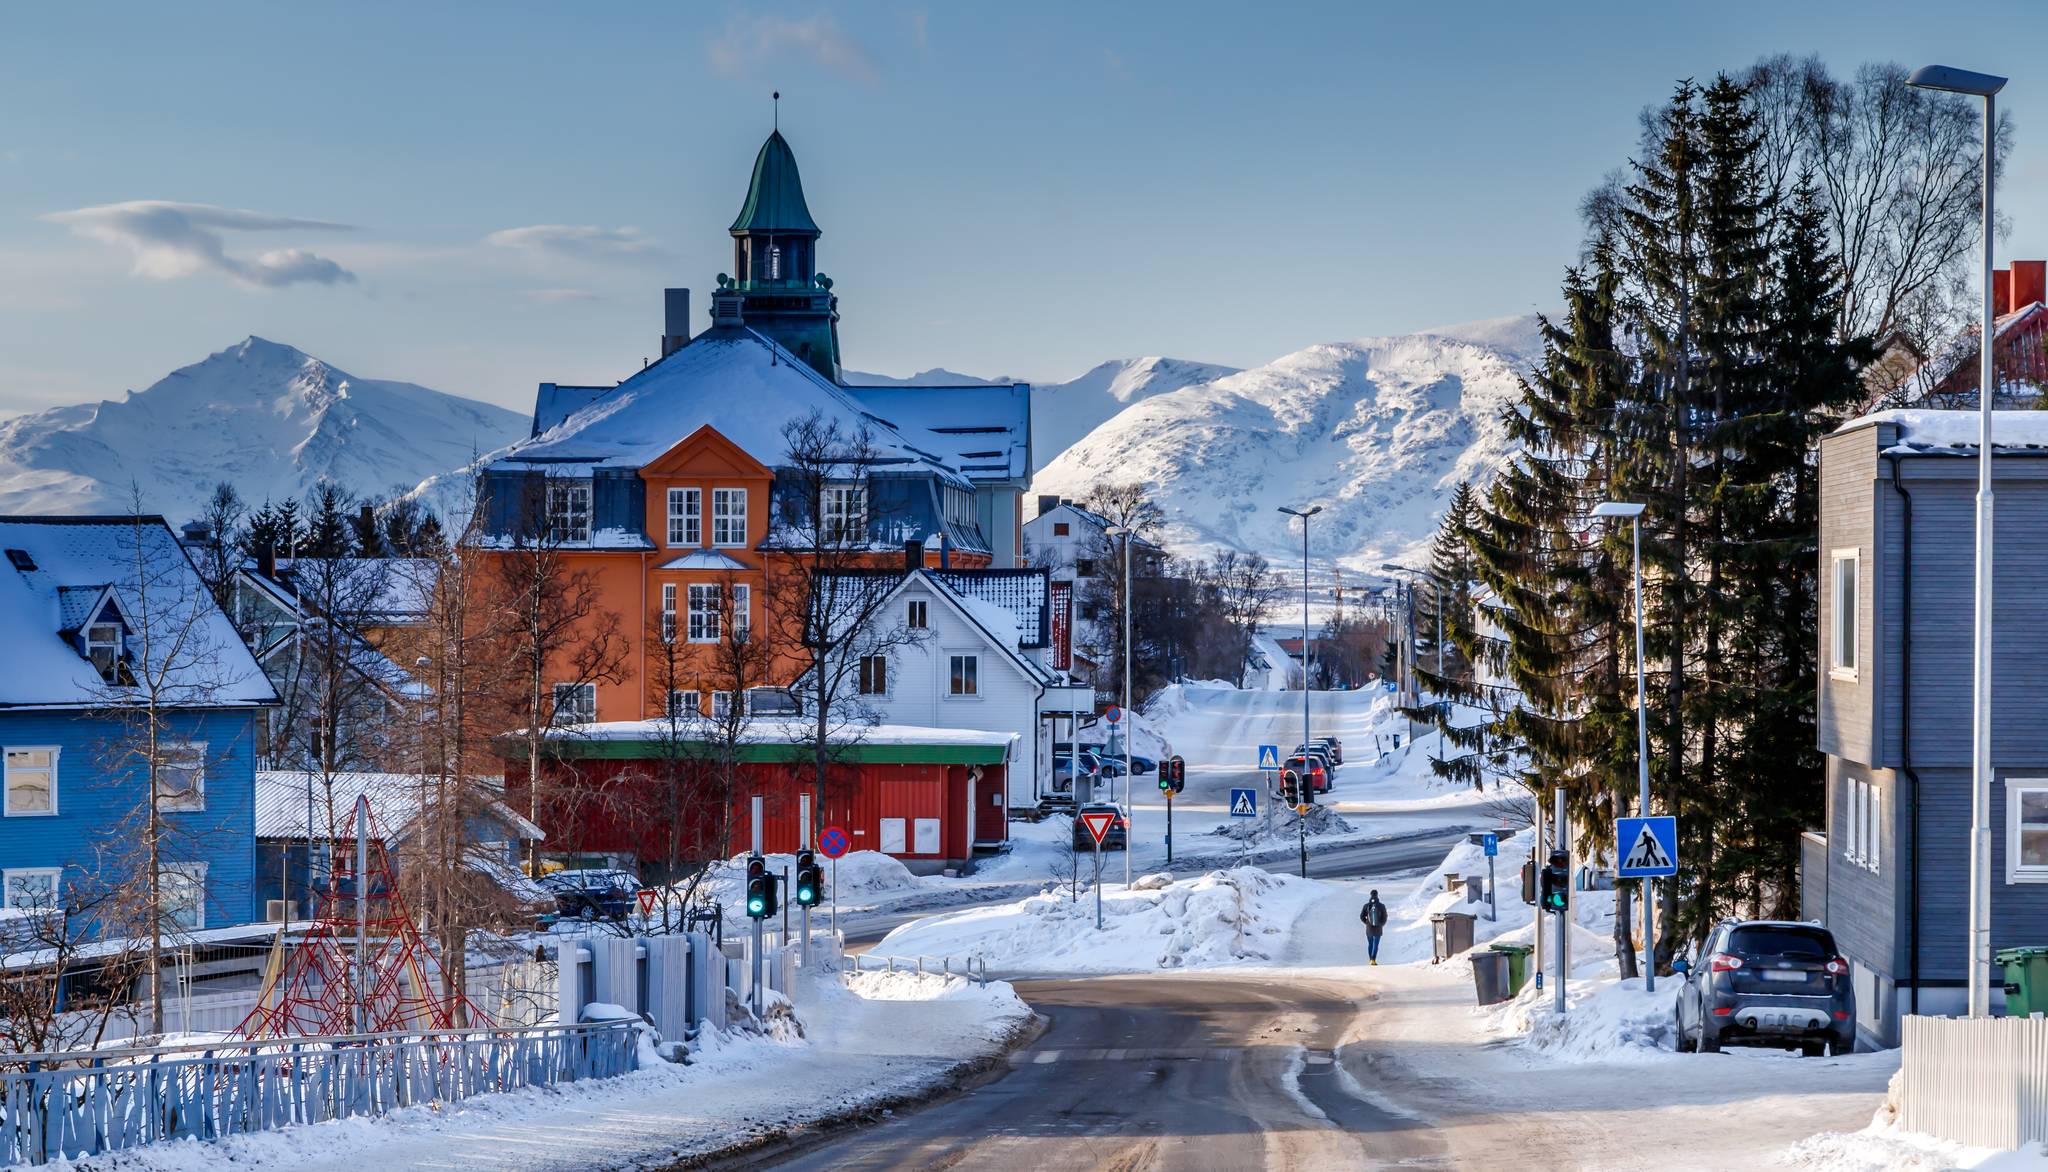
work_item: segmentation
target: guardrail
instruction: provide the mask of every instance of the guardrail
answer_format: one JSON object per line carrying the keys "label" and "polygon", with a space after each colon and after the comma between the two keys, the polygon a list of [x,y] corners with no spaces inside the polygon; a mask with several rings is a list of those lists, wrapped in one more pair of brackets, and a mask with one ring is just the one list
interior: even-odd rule
{"label": "guardrail", "polygon": [[637,1023],[623,1021],[507,1030],[484,1028],[418,1034],[392,1033],[8,1056],[0,1077],[0,1166],[104,1154],[180,1137],[211,1141],[233,1135],[344,1118],[382,1115],[401,1107],[432,1102],[447,1103],[505,1090],[616,1076],[637,1068]]}
{"label": "guardrail", "polygon": [[958,958],[947,956],[887,956],[879,957],[857,952],[846,957],[851,963],[852,971],[880,971],[893,972],[912,969],[919,974],[936,973],[943,975],[959,975],[984,986],[990,982],[985,958],[975,955]]}

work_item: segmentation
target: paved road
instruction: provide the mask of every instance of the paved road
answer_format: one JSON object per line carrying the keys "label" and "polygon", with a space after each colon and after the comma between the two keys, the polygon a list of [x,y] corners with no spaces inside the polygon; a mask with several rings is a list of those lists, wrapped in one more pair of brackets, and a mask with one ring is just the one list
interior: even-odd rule
{"label": "paved road", "polygon": [[1008,1075],[926,1109],[844,1133],[804,1151],[761,1165],[805,1170],[983,1168],[1059,1172],[1066,1169],[1167,1170],[1312,1169],[1445,1166],[1446,1152],[1438,1133],[1347,1092],[1335,1053],[1357,1009],[1356,992],[1325,982],[1289,984],[1236,977],[1154,976],[1016,982],[1019,993],[1051,1021],[1041,1038],[1013,1056]]}

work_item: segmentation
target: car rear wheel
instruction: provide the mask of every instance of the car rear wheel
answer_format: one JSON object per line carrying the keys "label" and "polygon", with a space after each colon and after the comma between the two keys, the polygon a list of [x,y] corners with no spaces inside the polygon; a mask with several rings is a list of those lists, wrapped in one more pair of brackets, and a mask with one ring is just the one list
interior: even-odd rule
{"label": "car rear wheel", "polygon": [[1853,1034],[1845,1038],[1837,1038],[1830,1040],[1827,1044],[1827,1052],[1830,1057],[1836,1057],[1855,1053],[1856,1043]]}
{"label": "car rear wheel", "polygon": [[1702,1053],[1720,1053],[1722,1049],[1721,1041],[1717,1036],[1707,1031],[1702,1024],[1697,1043],[1697,1050]]}
{"label": "car rear wheel", "polygon": [[598,917],[597,909],[594,904],[586,903],[579,909],[579,916],[585,923],[594,923]]}

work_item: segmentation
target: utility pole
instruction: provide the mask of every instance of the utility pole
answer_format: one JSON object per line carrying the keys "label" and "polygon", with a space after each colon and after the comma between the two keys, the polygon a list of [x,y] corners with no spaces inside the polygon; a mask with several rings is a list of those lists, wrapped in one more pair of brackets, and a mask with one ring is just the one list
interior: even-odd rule
{"label": "utility pole", "polygon": [[366,794],[358,794],[355,811],[356,834],[355,853],[355,877],[357,920],[356,949],[356,1029],[359,1034],[367,1034],[369,1030],[369,956],[367,946],[368,900],[367,851],[369,820],[369,805]]}
{"label": "utility pole", "polygon": [[[761,991],[764,975],[763,949],[764,943],[763,917],[752,915],[750,1002],[757,1018],[762,1010],[763,999]],[[763,857],[763,820],[764,798],[757,794],[750,798],[751,847],[753,856]]]}
{"label": "utility pole", "polygon": [[[1296,510],[1282,506],[1278,511],[1300,518],[1303,523],[1302,638],[1304,674],[1303,685],[1303,732],[1300,768],[1298,772],[1297,801],[1304,807],[1313,803],[1313,787],[1310,766],[1309,750],[1312,741],[1310,704],[1311,698],[1309,592],[1309,519],[1321,511],[1321,506],[1312,506],[1304,510]],[[1307,878],[1306,815],[1298,808],[1297,819],[1301,877]]]}
{"label": "utility pole", "polygon": [[[1565,910],[1558,914],[1557,976],[1555,994],[1555,1009],[1561,1018],[1567,1011],[1566,990],[1569,968],[1569,923],[1572,913],[1568,894]],[[1567,887],[1567,892],[1572,871],[1570,856],[1570,839],[1567,822],[1565,790],[1559,786],[1555,791],[1555,824],[1556,851],[1564,852]]]}
{"label": "utility pole", "polygon": [[[812,849],[812,795],[807,791],[800,794],[800,820],[799,851],[808,851]],[[806,969],[811,965],[811,945],[810,904],[804,903],[801,908],[801,957]]]}

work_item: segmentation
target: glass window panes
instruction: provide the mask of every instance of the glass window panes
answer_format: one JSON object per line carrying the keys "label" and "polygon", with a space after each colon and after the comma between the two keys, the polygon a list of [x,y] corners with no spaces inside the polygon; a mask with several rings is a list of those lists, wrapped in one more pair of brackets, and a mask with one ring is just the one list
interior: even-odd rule
{"label": "glass window panes", "polygon": [[875,655],[862,657],[859,663],[858,691],[863,695],[883,695],[888,691],[887,672],[887,660],[885,656]]}
{"label": "glass window panes", "polygon": [[1853,673],[1857,668],[1857,645],[1859,634],[1858,611],[1858,561],[1854,556],[1838,556],[1833,559],[1832,610],[1833,614],[1832,647],[1832,667]]}
{"label": "glass window panes", "polygon": [[54,908],[58,906],[60,870],[56,868],[9,868],[4,873],[4,889],[0,889],[0,904],[12,909]]}
{"label": "glass window panes", "polygon": [[2021,871],[2032,872],[2034,877],[2048,876],[2048,783],[2038,782],[2024,785],[2008,781],[2008,818],[2011,822],[2008,843],[2016,858],[2008,861],[2008,874]]}
{"label": "glass window panes", "polygon": [[715,642],[721,638],[722,589],[718,584],[693,584],[688,587],[689,610],[688,617],[688,639],[692,642]]}
{"label": "glass window panes", "polygon": [[49,748],[24,748],[5,750],[5,814],[9,816],[51,814],[56,813],[57,750]]}
{"label": "glass window panes", "polygon": [[702,542],[702,493],[700,488],[670,488],[668,492],[668,545],[673,546],[699,546]]}
{"label": "glass window panes", "polygon": [[157,785],[158,809],[166,811],[199,811],[205,808],[204,786],[206,746],[202,744],[168,744],[163,747],[157,766]]}
{"label": "glass window panes", "polygon": [[557,684],[553,686],[554,719],[556,723],[587,723],[595,720],[595,683],[579,684]]}
{"label": "glass window panes", "polygon": [[747,490],[732,488],[715,488],[713,494],[712,543],[717,546],[744,546],[746,542],[747,518]]}
{"label": "glass window panes", "polygon": [[952,655],[949,661],[949,696],[971,696],[978,695],[978,657],[973,655]]}
{"label": "glass window panes", "polygon": [[911,629],[922,629],[928,627],[928,605],[926,600],[909,600],[907,607],[906,626]]}
{"label": "glass window panes", "polygon": [[177,863],[164,866],[159,878],[160,909],[169,927],[189,931],[205,927],[205,883],[207,868],[205,863]]}
{"label": "glass window panes", "polygon": [[591,484],[585,481],[550,483],[547,488],[547,514],[548,536],[550,542],[588,542],[591,536]]}
{"label": "glass window panes", "polygon": [[821,541],[826,544],[866,544],[866,495],[864,486],[851,486],[826,486],[822,495]]}

